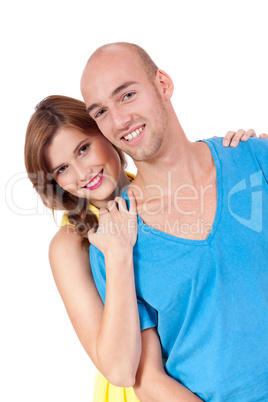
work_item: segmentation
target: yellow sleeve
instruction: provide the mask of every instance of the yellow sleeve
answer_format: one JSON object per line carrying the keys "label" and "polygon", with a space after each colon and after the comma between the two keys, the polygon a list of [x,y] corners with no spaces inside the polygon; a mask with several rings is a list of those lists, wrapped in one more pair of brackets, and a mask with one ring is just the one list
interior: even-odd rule
{"label": "yellow sleeve", "polygon": [[70,225],[74,227],[76,226],[72,224],[68,221],[68,214],[69,213],[65,212],[62,219],[61,223],[61,227],[63,227],[67,225]]}

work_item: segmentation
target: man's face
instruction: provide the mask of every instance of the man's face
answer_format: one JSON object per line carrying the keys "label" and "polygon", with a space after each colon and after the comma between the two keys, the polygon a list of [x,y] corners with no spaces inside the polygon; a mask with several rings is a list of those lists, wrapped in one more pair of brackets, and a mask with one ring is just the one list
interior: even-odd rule
{"label": "man's face", "polygon": [[167,113],[164,105],[164,101],[156,85],[150,81],[136,55],[129,51],[125,50],[107,52],[97,56],[91,61],[85,70],[81,82],[81,91],[90,115],[97,123],[99,128],[108,140],[131,156],[136,161],[141,161],[149,159],[153,157],[161,147],[167,126]]}

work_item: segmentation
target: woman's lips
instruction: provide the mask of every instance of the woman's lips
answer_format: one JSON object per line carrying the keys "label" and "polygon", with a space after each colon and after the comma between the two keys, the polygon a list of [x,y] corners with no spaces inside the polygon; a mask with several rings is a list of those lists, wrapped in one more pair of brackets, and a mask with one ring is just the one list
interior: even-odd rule
{"label": "woman's lips", "polygon": [[103,180],[103,168],[100,173],[94,177],[91,181],[86,184],[87,185],[83,187],[84,189],[93,190],[100,186]]}

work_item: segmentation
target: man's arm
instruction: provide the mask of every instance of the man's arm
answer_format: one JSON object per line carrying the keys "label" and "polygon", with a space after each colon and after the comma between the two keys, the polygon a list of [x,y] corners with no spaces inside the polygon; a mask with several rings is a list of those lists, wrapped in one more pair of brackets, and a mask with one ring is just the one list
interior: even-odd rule
{"label": "man's arm", "polygon": [[157,332],[155,328],[150,328],[142,331],[142,350],[140,362],[136,377],[136,382],[134,386],[134,391],[141,402],[161,402],[165,401],[174,402],[196,402],[201,400],[198,396],[194,394],[188,389],[167,375],[163,367],[160,342]]}

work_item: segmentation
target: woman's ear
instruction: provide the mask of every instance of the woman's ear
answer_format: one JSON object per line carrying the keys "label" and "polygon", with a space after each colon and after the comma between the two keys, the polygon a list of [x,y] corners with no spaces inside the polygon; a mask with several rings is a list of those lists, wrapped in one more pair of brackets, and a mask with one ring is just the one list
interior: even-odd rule
{"label": "woman's ear", "polygon": [[166,100],[170,100],[172,96],[174,88],[174,85],[172,80],[168,74],[162,70],[158,70],[156,76],[156,83],[160,92],[164,97]]}

